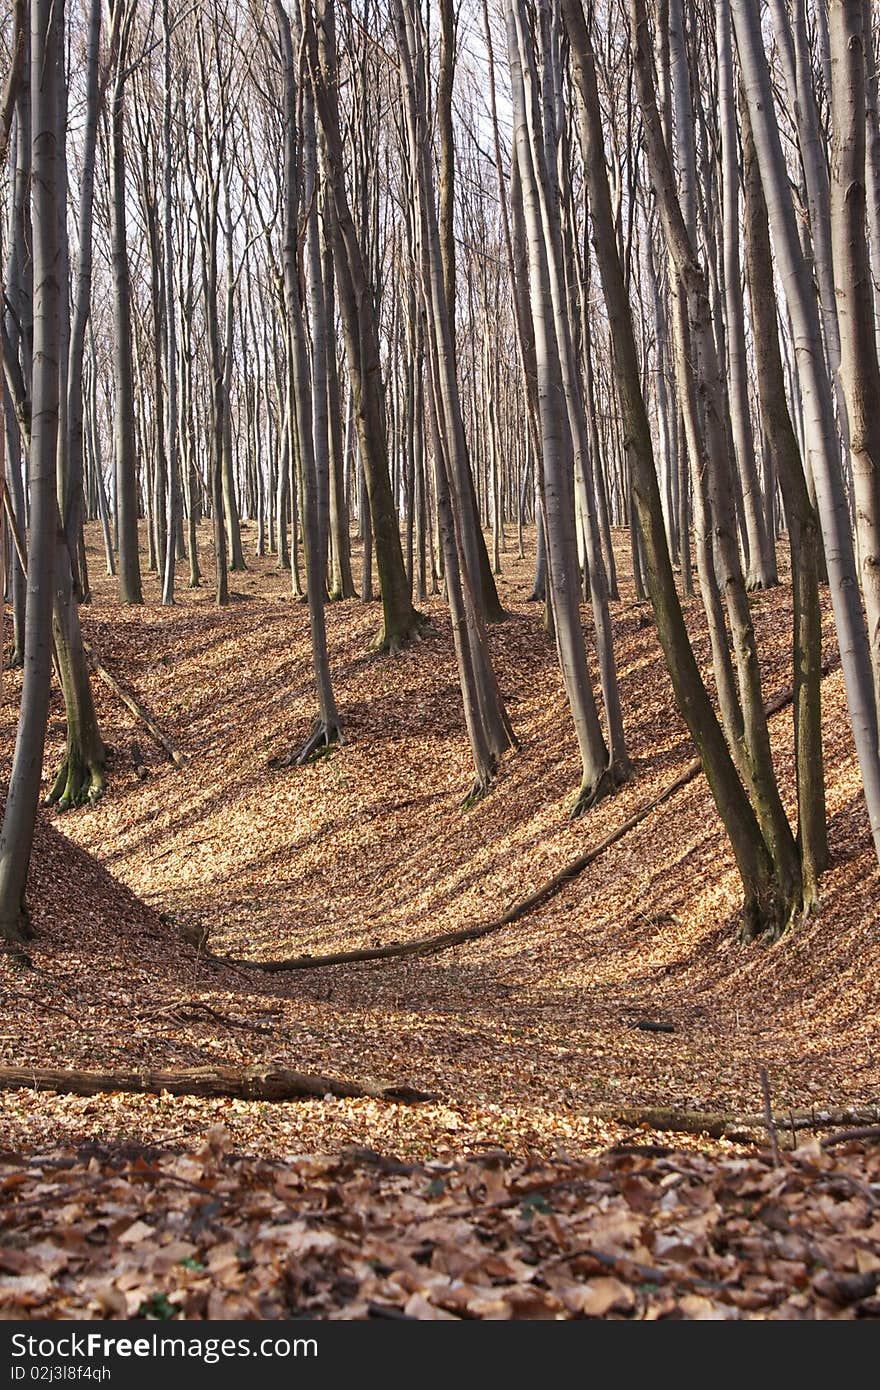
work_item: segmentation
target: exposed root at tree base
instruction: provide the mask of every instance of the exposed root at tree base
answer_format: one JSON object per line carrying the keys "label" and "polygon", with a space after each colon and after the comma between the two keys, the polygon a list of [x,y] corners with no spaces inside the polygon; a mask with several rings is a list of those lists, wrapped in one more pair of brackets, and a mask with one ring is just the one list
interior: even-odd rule
{"label": "exposed root at tree base", "polygon": [[608,766],[603,772],[596,783],[582,787],[570,810],[570,819],[579,819],[606,797],[613,795],[626,779],[620,764],[616,763]]}
{"label": "exposed root at tree base", "polygon": [[370,651],[377,655],[397,656],[405,646],[421,639],[421,630],[430,621],[427,616],[414,609],[410,620],[407,625],[389,635],[384,623],[370,644]]}
{"label": "exposed root at tree base", "polygon": [[35,934],[26,908],[23,905],[15,916],[5,920],[0,919],[0,941],[6,942],[11,946],[21,946],[26,944],[34,938]]}
{"label": "exposed root at tree base", "polygon": [[61,764],[45,802],[46,805],[56,805],[59,811],[65,811],[74,807],[94,804],[103,794],[106,784],[104,755],[99,759],[87,760],[75,755],[67,754]]}
{"label": "exposed root at tree base", "polygon": [[489,794],[493,778],[489,773],[485,779],[476,778],[469,792],[462,800],[460,807],[462,813],[466,813]]}
{"label": "exposed root at tree base", "polygon": [[329,755],[333,748],[342,743],[341,731],[337,724],[328,724],[320,720],[316,725],[312,733],[296,753],[293,760],[296,766],[303,766],[317,761],[321,758]]}

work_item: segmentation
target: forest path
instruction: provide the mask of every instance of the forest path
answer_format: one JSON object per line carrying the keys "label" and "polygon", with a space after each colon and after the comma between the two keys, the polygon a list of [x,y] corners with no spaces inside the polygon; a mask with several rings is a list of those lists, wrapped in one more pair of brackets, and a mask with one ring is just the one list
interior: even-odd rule
{"label": "forest path", "polygon": [[[274,1148],[310,1124],[323,1126],[321,1146],[343,1135],[415,1152],[487,1142],[583,1150],[617,1132],[589,1118],[591,1106],[652,1104],[711,1109],[760,1109],[758,1065],[767,1065],[777,1107],[872,1101],[880,1092],[876,1037],[880,936],[876,923],[877,871],[871,863],[838,673],[825,682],[833,868],[823,887],[823,912],[775,948],[733,946],[737,881],[706,786],[701,779],[647,818],[550,904],[494,936],[434,958],[381,962],[273,979],[202,964],[172,928],[208,929],[211,952],[256,958],[374,947],[489,920],[611,831],[676,775],[692,756],[660,660],[648,609],[634,605],[627,581],[615,614],[623,702],[638,777],[579,823],[567,820],[578,763],[552,651],[542,633],[540,609],[526,602],[530,567],[507,556],[501,588],[512,619],[491,634],[500,679],[522,747],[504,766],[494,792],[464,816],[458,808],[469,770],[448,627],[436,599],[424,640],[392,662],[368,656],[378,609],[352,603],[327,610],[337,694],[349,741],[332,756],[302,771],[271,771],[267,760],[297,743],[313,717],[307,615],[266,560],[232,579],[239,597],[225,613],[183,590],[176,610],[119,610],[94,556],[95,604],[84,620],[90,641],[158,716],[192,760],[182,773],[173,768],[107,691],[97,689],[104,735],[115,747],[110,794],[98,806],[58,819],[58,828],[174,925],[152,926],[122,953],[96,907],[88,930],[101,936],[99,973],[87,984],[88,942],[71,943],[78,924],[59,922],[34,956],[58,980],[78,957],[77,997],[88,1000],[88,1026],[72,1027],[64,1039],[70,1066],[182,1066],[261,1061],[334,1075],[379,1075],[441,1094],[448,1104],[412,1111],[365,1102],[306,1103],[266,1117],[245,1105],[241,1123],[263,1127]],[[784,588],[755,598],[769,697],[785,684],[790,591]],[[126,1098],[125,1123],[153,1127],[161,1102]],[[8,1060],[38,1062],[40,1040],[13,1036],[5,1047]],[[773,726],[790,780],[790,716],[782,713]],[[647,1033],[633,1025],[646,1018],[674,1024],[674,1033]],[[701,657],[706,655],[698,605],[688,609]],[[140,781],[129,753],[134,738],[150,773]],[[57,1102],[83,1124],[91,1101]],[[63,728],[56,703],[51,728],[57,756]],[[189,1104],[177,1100],[175,1128]]]}

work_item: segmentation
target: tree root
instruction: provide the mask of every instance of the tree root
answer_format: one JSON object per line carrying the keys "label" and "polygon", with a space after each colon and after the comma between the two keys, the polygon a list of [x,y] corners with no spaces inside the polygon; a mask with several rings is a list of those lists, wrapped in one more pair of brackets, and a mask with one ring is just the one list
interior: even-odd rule
{"label": "tree root", "polygon": [[0,920],[0,940],[5,942],[12,946],[23,946],[33,939],[35,935],[26,907],[22,906],[16,916],[7,920]]}
{"label": "tree root", "polygon": [[774,587],[778,586],[778,580],[765,581],[755,574],[751,574],[746,577],[745,585],[747,592],[765,592]]}
{"label": "tree root", "polygon": [[330,725],[319,719],[309,737],[303,744],[295,755],[293,761],[295,766],[304,766],[318,761],[322,758],[328,756],[334,747],[342,743],[341,731],[337,724]]}
{"label": "tree root", "polygon": [[405,646],[421,639],[421,630],[429,621],[428,617],[413,608],[412,618],[406,627],[389,635],[384,622],[370,644],[370,651],[377,655],[397,656]]}
{"label": "tree root", "polygon": [[78,806],[95,804],[103,794],[106,784],[103,756],[95,760],[86,759],[68,752],[63,759],[44,805],[56,805],[62,812]]}
{"label": "tree root", "polygon": [[493,781],[491,772],[485,779],[476,778],[469,793],[464,797],[460,805],[460,810],[463,815],[488,795]]}
{"label": "tree root", "polygon": [[806,895],[799,890],[789,899],[776,895],[769,902],[759,900],[757,896],[746,900],[743,905],[741,923],[736,935],[737,942],[742,945],[748,945],[758,940],[770,945],[779,941],[815,909],[816,905],[815,891]]}
{"label": "tree root", "polygon": [[579,819],[606,797],[611,796],[628,779],[624,766],[620,761],[608,765],[595,783],[582,786],[570,809],[570,819]]}
{"label": "tree root", "polygon": [[339,725],[327,725],[324,721],[318,720],[309,736],[299,748],[283,755],[270,757],[267,761],[267,766],[274,770],[282,770],[293,767],[300,767],[315,763],[330,755],[334,749],[344,742]]}

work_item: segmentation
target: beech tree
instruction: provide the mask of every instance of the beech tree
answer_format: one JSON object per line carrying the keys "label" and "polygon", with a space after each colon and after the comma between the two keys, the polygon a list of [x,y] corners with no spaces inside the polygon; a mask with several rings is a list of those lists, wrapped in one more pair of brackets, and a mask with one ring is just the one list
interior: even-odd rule
{"label": "beech tree", "polygon": [[[582,0],[507,0],[464,7],[451,0],[262,0],[183,7],[123,0],[32,13],[18,0],[2,35],[12,63],[2,100],[4,255],[2,434],[9,536],[1,547],[13,630],[7,658],[26,669],[3,845],[26,846],[40,789],[51,647],[66,711],[67,750],[48,778],[48,799],[67,809],[102,794],[107,768],[86,662],[93,535],[124,604],[181,601],[180,565],[195,589],[209,569],[218,606],[231,604],[230,575],[266,560],[308,612],[317,719],[285,761],[293,766],[334,749],[344,730],[328,601],[382,603],[375,654],[391,656],[419,636],[425,606],[447,609],[474,777],[464,805],[490,792],[516,739],[496,672],[511,552],[529,556],[578,749],[577,816],[639,772],[630,755],[632,673],[617,666],[629,605],[650,602],[678,706],[700,754],[744,884],[743,935],[776,934],[815,906],[828,853],[822,766],[822,578],[827,579],[871,830],[880,853],[880,650],[877,273],[880,232],[880,130],[872,7],[797,0],[584,4]],[[798,818],[781,792],[755,592],[789,580]],[[10,848],[3,863],[5,930],[21,934],[22,867]],[[694,656],[705,624],[708,671]],[[44,495],[53,446],[52,516]]]}
{"label": "beech tree", "polygon": [[30,7],[30,117],[31,141],[34,311],[31,427],[29,452],[30,518],[28,553],[28,583],[21,705],[11,774],[0,838],[0,935],[10,941],[26,941],[29,931],[24,899],[38,805],[48,711],[52,655],[51,623],[57,522],[57,460],[60,392],[61,300],[64,289],[60,235],[64,185],[63,146],[59,134],[64,75],[64,5],[58,0],[32,0]]}

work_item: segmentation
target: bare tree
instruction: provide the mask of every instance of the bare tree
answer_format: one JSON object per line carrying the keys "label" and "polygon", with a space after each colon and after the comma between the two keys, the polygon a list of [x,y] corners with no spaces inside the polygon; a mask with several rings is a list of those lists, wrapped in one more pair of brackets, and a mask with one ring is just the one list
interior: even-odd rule
{"label": "bare tree", "polygon": [[24,899],[38,805],[49,702],[52,643],[51,623],[57,518],[56,484],[60,385],[60,320],[62,292],[60,232],[64,170],[58,135],[63,69],[64,6],[61,0],[32,0],[30,24],[34,305],[33,403],[30,448],[30,525],[28,555],[28,593],[22,696],[14,756],[0,839],[0,936],[13,941],[25,941],[29,931]]}

